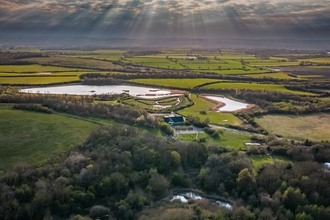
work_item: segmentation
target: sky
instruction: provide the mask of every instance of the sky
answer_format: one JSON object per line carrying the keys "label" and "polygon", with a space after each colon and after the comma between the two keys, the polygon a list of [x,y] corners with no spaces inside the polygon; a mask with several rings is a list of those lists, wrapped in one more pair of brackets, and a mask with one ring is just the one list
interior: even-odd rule
{"label": "sky", "polygon": [[330,0],[210,0],[200,1],[193,0],[187,1],[179,0],[57,0],[0,0],[0,33],[34,35],[63,35],[108,38],[129,38],[133,39],[160,38],[200,38],[204,39],[223,38],[262,38],[319,39],[330,39]]}

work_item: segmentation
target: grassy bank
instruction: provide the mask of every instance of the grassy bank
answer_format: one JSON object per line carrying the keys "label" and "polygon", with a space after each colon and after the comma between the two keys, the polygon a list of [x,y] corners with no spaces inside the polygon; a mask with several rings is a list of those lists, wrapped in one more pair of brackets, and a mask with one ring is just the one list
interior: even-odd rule
{"label": "grassy bank", "polygon": [[0,168],[9,167],[19,162],[37,165],[48,158],[48,157],[67,151],[78,144],[84,142],[92,130],[98,127],[97,124],[63,116],[52,114],[45,114],[11,109],[11,105],[0,105]]}
{"label": "grassy bank", "polygon": [[[210,118],[211,123],[222,125],[241,125],[241,121],[236,117],[233,115],[229,113],[213,112],[209,110],[211,107],[215,106],[215,104],[197,96],[198,95],[192,94],[191,93],[191,97],[192,101],[196,104],[192,106],[183,110],[179,111],[179,113],[185,116],[191,115],[193,116],[197,116],[201,118],[201,120],[205,120],[206,118]],[[206,114],[201,114],[201,110],[206,112]]]}

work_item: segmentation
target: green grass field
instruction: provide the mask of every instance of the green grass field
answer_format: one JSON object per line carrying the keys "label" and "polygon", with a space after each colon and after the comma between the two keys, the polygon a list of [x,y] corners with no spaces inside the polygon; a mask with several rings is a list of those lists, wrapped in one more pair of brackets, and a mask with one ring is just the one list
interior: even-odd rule
{"label": "green grass field", "polygon": [[244,141],[249,141],[250,139],[250,135],[224,130],[223,129],[223,134],[220,135],[220,137],[215,138],[203,132],[199,133],[198,132],[197,139],[196,138],[196,134],[181,134],[177,137],[181,140],[188,141],[198,140],[201,138],[205,138],[206,143],[215,143],[219,145],[220,146],[227,147],[239,150],[244,150]]}
{"label": "green grass field", "polygon": [[255,78],[259,78],[268,77],[280,79],[298,79],[300,78],[292,77],[282,72],[277,72],[275,73],[271,73],[255,74],[248,74],[244,76],[246,76]]}
{"label": "green grass field", "polygon": [[280,156],[276,155],[275,157],[274,155],[275,161],[275,162],[284,163],[288,163],[292,161],[287,157],[285,156]]}
{"label": "green grass field", "polygon": [[[206,118],[210,118],[211,123],[215,124],[224,125],[237,125],[235,126],[241,125],[242,122],[236,117],[233,115],[229,113],[213,112],[209,110],[209,109],[215,105],[215,104],[206,100],[202,98],[197,97],[197,95],[191,93],[191,97],[192,101],[196,104],[188,108],[186,108],[178,112],[179,113],[185,116],[191,115],[193,116],[197,116],[201,118],[201,120],[205,120]],[[205,110],[206,114],[201,114],[200,112]]]}
{"label": "green grass field", "polygon": [[146,84],[160,86],[168,87],[185,88],[192,88],[205,83],[214,82],[219,82],[219,80],[202,78],[195,79],[197,78],[191,79],[186,78],[182,79],[178,78],[179,79],[141,79],[129,80],[132,82]]}
{"label": "green grass field", "polygon": [[234,60],[219,60],[221,61],[215,60],[197,60],[193,61],[185,60],[179,60],[180,63],[188,67],[189,67],[189,69],[197,70],[201,69],[202,70],[218,70],[219,68],[222,69],[239,69],[243,68],[243,66],[240,61]]}
{"label": "green grass field", "polygon": [[[113,64],[112,62],[99,60],[87,59],[72,57],[57,56],[55,57],[51,57],[33,58],[23,59],[30,62],[46,65],[49,64],[58,66],[67,67],[73,66],[78,67],[83,69],[87,69],[102,70],[108,70],[116,68],[117,69],[121,69],[122,67],[123,66]],[[79,70],[82,71],[84,70]]]}
{"label": "green grass field", "polygon": [[105,54],[100,54],[102,55],[96,54],[98,55],[74,55],[71,57],[82,58],[96,59],[101,60],[116,61],[120,60],[123,55],[109,54],[111,55]]}
{"label": "green grass field", "polygon": [[[61,77],[72,76],[78,76],[78,77],[83,74],[89,73],[91,72],[80,72],[76,71],[74,72],[49,72],[46,74],[36,73],[1,73],[0,71],[0,77],[56,77],[63,76]],[[52,74],[47,74],[49,73],[51,73]],[[106,74],[105,72],[104,74]]]}
{"label": "green grass field", "polygon": [[79,80],[79,77],[77,76],[68,76],[64,77],[0,77],[0,84],[9,84],[13,85],[18,84],[26,84],[30,85],[45,84],[58,83],[71,82]]}
{"label": "green grass field", "polygon": [[273,163],[273,160],[271,156],[263,155],[251,155],[250,158],[251,159],[254,166],[256,168],[260,167],[263,164],[268,164]]}
{"label": "green grass field", "polygon": [[[251,159],[254,166],[257,170],[261,165],[266,164],[273,164],[274,162],[277,163],[289,163],[290,161],[291,160],[287,157],[283,156],[276,156],[278,155],[272,157],[267,155],[251,155],[250,158]],[[273,159],[274,157],[274,161]]]}
{"label": "green grass field", "polygon": [[234,52],[222,51],[222,53],[214,53],[216,52],[209,53],[205,52],[199,55],[201,55],[207,57],[210,59],[214,59],[214,57],[221,60],[226,59],[239,60],[243,59],[244,60],[253,60],[257,58],[253,55],[246,54],[244,53]]}
{"label": "green grass field", "polygon": [[199,72],[211,72],[221,74],[228,75],[232,74],[233,75],[243,75],[260,74],[269,72],[269,70],[261,70],[254,68],[248,67],[245,69],[229,69],[213,70],[207,71],[209,70],[202,70]]}
{"label": "green grass field", "polygon": [[308,92],[306,92],[290,90],[286,88],[282,85],[272,84],[266,84],[246,83],[236,83],[224,82],[220,82],[222,83],[217,83],[205,86],[204,88],[215,89],[213,88],[232,89],[238,89],[257,90],[263,90],[267,91],[278,92],[291,93],[301,95],[313,95],[315,96],[316,94]]}
{"label": "green grass field", "polygon": [[79,77],[83,74],[90,73],[88,72],[80,72],[74,71],[76,72],[51,72],[51,74],[44,74],[22,73],[0,73],[0,84],[9,84],[13,85],[18,84],[27,84],[31,85],[36,84],[47,84],[63,82],[69,82],[76,81],[80,79]]}
{"label": "green grass field", "polygon": [[304,59],[298,61],[308,61],[316,63],[325,63],[329,64],[330,62],[330,57],[326,57],[322,58],[318,58]]}
{"label": "green grass field", "polygon": [[330,126],[330,114],[324,113],[319,113],[315,114],[303,116],[291,115],[267,115],[254,118],[257,123],[271,133],[281,135],[288,138],[304,141],[305,139],[309,139],[315,141],[330,140],[330,134],[329,136]]}
{"label": "green grass field", "polygon": [[83,143],[86,139],[92,130],[98,127],[98,125],[93,123],[54,114],[47,114],[16,110],[11,110],[11,105],[0,104],[0,168],[9,167],[19,162],[37,165],[47,160],[52,155],[56,155],[69,150],[78,144]]}
{"label": "green grass field", "polygon": [[250,66],[263,67],[269,67],[292,66],[298,66],[299,64],[299,62],[280,62],[277,60],[258,60],[254,61],[250,61],[248,65]]}
{"label": "green grass field", "polygon": [[131,64],[140,65],[143,67],[166,68],[164,69],[184,69],[184,67],[178,62],[174,62],[169,60],[165,58],[157,58],[148,56],[144,57],[140,56],[141,57],[129,57],[122,61],[129,65]]}
{"label": "green grass field", "polygon": [[34,64],[36,65],[0,65],[0,72],[3,73],[22,73],[27,72],[31,73],[50,72],[57,72],[62,71],[69,72],[80,71],[84,71],[83,69],[77,68],[60,67],[52,66],[46,66],[40,65]]}

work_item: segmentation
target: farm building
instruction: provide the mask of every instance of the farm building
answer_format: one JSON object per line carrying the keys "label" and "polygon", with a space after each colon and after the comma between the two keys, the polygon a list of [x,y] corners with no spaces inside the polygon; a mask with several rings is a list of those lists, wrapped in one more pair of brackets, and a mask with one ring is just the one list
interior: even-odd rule
{"label": "farm building", "polygon": [[183,60],[198,60],[198,58],[196,57],[187,57],[183,58]]}
{"label": "farm building", "polygon": [[169,124],[172,125],[183,125],[184,123],[184,118],[181,116],[166,116],[165,118],[164,116],[164,121]]}

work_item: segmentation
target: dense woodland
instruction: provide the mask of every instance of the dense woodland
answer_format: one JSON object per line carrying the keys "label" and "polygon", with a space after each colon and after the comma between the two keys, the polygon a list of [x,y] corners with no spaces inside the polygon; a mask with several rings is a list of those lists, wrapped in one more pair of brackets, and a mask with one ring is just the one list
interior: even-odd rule
{"label": "dense woodland", "polygon": [[[158,219],[163,213],[173,209],[179,211],[182,215],[180,219],[318,219],[330,219],[330,173],[321,162],[330,157],[330,145],[326,143],[313,143],[309,142],[307,146],[273,138],[266,138],[268,150],[276,154],[284,154],[292,158],[292,162],[277,162],[263,166],[255,171],[246,153],[211,144],[204,144],[197,142],[182,142],[152,135],[146,131],[137,131],[134,127],[124,126],[102,126],[92,132],[86,142],[70,152],[50,158],[47,163],[39,167],[31,167],[20,163],[0,176],[0,214],[3,219],[90,219]],[[222,207],[215,208],[205,202],[190,201],[193,212],[189,212],[190,208],[175,202],[170,203],[163,199],[171,195],[172,189],[189,188],[201,190],[209,195],[220,196],[234,205],[233,212]],[[247,153],[254,154],[259,152],[251,149]],[[156,208],[163,206],[162,211]]]}
{"label": "dense woodland", "polygon": [[13,64],[18,65],[31,64],[30,62],[19,60],[21,59],[35,57],[40,57],[44,56],[40,53],[24,52],[18,52],[14,53],[10,52],[0,52],[0,65],[4,65]]}

